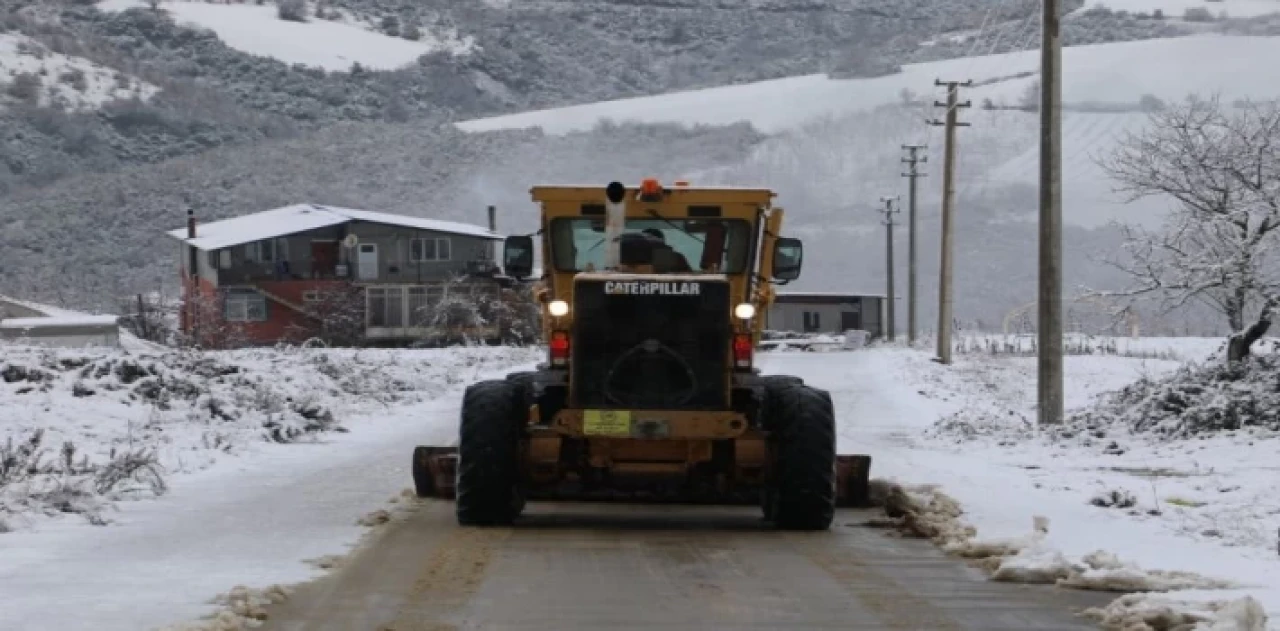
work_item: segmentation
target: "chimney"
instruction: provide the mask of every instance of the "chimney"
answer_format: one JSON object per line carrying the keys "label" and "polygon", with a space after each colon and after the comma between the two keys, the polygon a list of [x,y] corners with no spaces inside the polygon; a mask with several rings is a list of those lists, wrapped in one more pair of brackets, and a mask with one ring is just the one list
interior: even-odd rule
{"label": "chimney", "polygon": [[188,239],[194,239],[196,236],[196,221],[193,209],[188,209],[187,214],[187,233]]}
{"label": "chimney", "polygon": [[[497,229],[496,214],[496,207],[492,205],[487,206],[488,222],[488,226],[491,231],[496,233]],[[498,261],[502,255],[502,248],[496,241],[490,244],[490,251],[489,255],[492,261]]]}

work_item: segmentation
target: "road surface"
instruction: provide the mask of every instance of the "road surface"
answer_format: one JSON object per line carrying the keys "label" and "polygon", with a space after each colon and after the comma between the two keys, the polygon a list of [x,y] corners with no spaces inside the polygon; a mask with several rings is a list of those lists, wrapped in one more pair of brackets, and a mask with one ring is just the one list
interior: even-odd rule
{"label": "road surface", "polygon": [[648,505],[532,503],[515,527],[494,529],[457,527],[451,502],[432,500],[422,502],[406,520],[394,522],[332,574],[300,588],[288,602],[267,609],[270,617],[262,631],[438,631],[458,629],[805,629],[968,630],[1097,629],[1072,613],[1110,600],[1106,595],[990,582],[976,569],[943,554],[926,541],[900,539],[864,524],[873,511],[841,510],[831,531],[818,533],[777,532],[758,521],[758,508]]}

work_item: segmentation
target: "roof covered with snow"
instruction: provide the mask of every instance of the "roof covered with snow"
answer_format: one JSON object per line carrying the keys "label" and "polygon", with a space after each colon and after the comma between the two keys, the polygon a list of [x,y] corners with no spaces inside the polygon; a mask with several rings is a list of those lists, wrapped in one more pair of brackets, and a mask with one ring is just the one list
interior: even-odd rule
{"label": "roof covered with snow", "polygon": [[12,318],[0,320],[0,329],[10,330],[15,329],[36,329],[94,327],[115,327],[118,323],[118,317],[109,315],[80,315],[72,316],[33,317],[29,318]]}
{"label": "roof covered with snow", "polygon": [[212,250],[344,224],[353,221],[360,221],[496,240],[504,238],[497,233],[476,225],[393,214],[312,204],[299,204],[242,216],[198,225],[195,239],[188,239],[186,227],[169,231],[168,235],[203,250]]}
{"label": "roof covered with snow", "polygon": [[50,317],[73,317],[89,315],[85,313],[39,303],[17,299],[13,297],[0,294],[0,319],[3,319],[3,305],[7,303],[18,307],[22,307]]}

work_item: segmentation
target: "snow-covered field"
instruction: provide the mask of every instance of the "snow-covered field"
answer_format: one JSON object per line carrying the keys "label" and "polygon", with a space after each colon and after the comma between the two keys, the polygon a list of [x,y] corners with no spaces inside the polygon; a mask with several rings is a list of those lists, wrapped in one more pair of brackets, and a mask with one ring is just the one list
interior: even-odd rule
{"label": "snow-covered field", "polygon": [[[319,67],[333,71],[348,71],[356,62],[370,69],[391,70],[408,64],[425,54],[441,50],[465,54],[473,45],[473,40],[454,32],[433,32],[423,29],[421,38],[415,41],[394,37],[375,31],[372,25],[342,14],[337,19],[322,19],[314,16],[314,3],[308,3],[308,17],[306,23],[279,19],[275,3],[259,6],[255,4],[223,4],[178,0],[165,0],[160,8],[171,13],[176,21],[212,30],[228,46],[250,54],[274,58],[287,63]],[[142,0],[106,0],[96,5],[102,11],[120,11],[148,5]]]}
{"label": "snow-covered field", "polygon": [[37,102],[44,107],[59,104],[70,110],[92,109],[112,100],[133,98],[148,99],[158,91],[157,87],[117,71],[96,64],[86,59],[59,54],[51,51],[41,44],[22,35],[0,34],[0,81],[12,96],[13,85],[19,76],[24,74],[37,77],[40,83],[34,87]]}

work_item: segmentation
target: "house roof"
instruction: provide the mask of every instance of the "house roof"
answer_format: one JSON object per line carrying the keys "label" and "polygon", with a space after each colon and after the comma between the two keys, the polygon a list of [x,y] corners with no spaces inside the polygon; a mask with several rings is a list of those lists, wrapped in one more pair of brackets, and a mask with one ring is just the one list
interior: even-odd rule
{"label": "house roof", "polygon": [[49,305],[18,299],[13,297],[0,294],[0,307],[4,307],[2,303],[6,303],[25,308],[42,314],[49,317],[65,316],[70,317],[89,315],[81,312],[61,308]]}
{"label": "house roof", "polygon": [[501,240],[502,236],[486,228],[469,224],[369,211],[311,204],[298,204],[242,216],[198,225],[195,239],[188,239],[186,227],[169,231],[165,234],[203,250],[212,250],[344,224],[353,221],[360,221],[496,240]]}
{"label": "house roof", "polygon": [[78,316],[62,316],[19,318],[13,318],[0,320],[0,329],[10,330],[94,327],[114,327],[118,325],[118,317],[109,315],[82,315]]}

